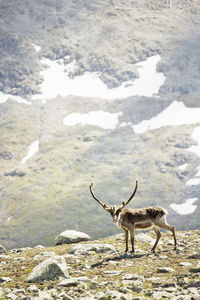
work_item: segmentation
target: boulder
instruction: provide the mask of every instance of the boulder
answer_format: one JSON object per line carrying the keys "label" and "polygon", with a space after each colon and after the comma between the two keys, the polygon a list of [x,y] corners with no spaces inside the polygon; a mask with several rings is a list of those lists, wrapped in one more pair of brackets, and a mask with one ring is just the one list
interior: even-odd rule
{"label": "boulder", "polygon": [[113,253],[116,252],[115,247],[109,244],[87,244],[81,245],[81,244],[79,245],[75,245],[70,248],[69,251],[70,254],[75,254],[75,255],[79,254],[84,255],[88,255],[92,252],[101,253],[109,252]]}
{"label": "boulder", "polygon": [[56,245],[68,244],[81,242],[82,241],[89,241],[91,239],[90,236],[82,232],[77,231],[73,230],[66,230],[58,235],[55,240],[56,240]]}
{"label": "boulder", "polygon": [[64,258],[60,256],[55,256],[53,257],[48,259],[42,262],[33,269],[31,273],[26,280],[26,282],[32,282],[32,283],[45,281],[55,280],[62,276],[63,277],[68,277],[69,275],[67,270],[67,266]]}

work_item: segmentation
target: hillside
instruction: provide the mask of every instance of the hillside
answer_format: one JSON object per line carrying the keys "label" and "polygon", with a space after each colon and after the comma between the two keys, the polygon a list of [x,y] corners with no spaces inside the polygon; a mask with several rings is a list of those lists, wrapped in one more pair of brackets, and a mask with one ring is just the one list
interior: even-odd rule
{"label": "hillside", "polygon": [[[97,299],[101,300],[114,299],[166,299],[180,299],[197,300],[200,296],[200,270],[199,261],[200,255],[199,250],[200,234],[199,230],[194,231],[177,232],[177,236],[179,245],[175,252],[172,248],[171,234],[163,233],[162,237],[155,254],[149,252],[150,245],[155,237],[153,233],[143,234],[136,235],[136,255],[129,254],[123,255],[124,245],[124,241],[121,234],[90,242],[82,242],[77,244],[56,246],[47,248],[40,246],[34,248],[14,249],[6,253],[1,254],[1,270],[0,279],[1,283],[0,296],[2,300],[9,299],[60,299],[64,300],[81,299]],[[34,277],[32,271],[37,265],[37,274],[41,273],[45,263],[51,263],[51,268],[43,270],[43,277]],[[79,249],[77,254],[74,249]]]}
{"label": "hillside", "polygon": [[[46,246],[52,245],[54,236],[64,229],[74,229],[88,232],[93,239],[105,237],[119,232],[105,212],[89,195],[89,184],[93,182],[96,195],[103,201],[111,205],[119,204],[130,197],[136,178],[139,182],[138,192],[129,207],[160,205],[169,211],[168,221],[179,230],[199,229],[200,212],[199,199],[200,185],[198,172],[200,163],[199,151],[191,151],[191,147],[199,147],[198,140],[192,137],[194,132],[200,125],[200,120],[172,125],[168,124],[152,129],[148,123],[176,103],[184,108],[187,116],[191,111],[198,115],[200,106],[199,55],[200,4],[198,0],[173,0],[157,1],[153,0],[133,1],[114,0],[76,1],[53,0],[47,1],[0,1],[0,138],[0,242],[8,248],[32,246],[42,243]],[[89,85],[82,85],[84,96],[72,93],[69,86],[73,81],[90,76],[99,80],[104,89],[108,88],[111,92],[125,84],[125,90],[140,78],[141,63],[152,57],[159,57],[159,61],[154,67],[154,73],[162,75],[165,79],[159,90],[149,95],[136,93],[127,97],[101,97],[98,88],[94,96],[90,96],[94,81]],[[83,116],[95,112],[106,113],[104,124],[111,118],[117,123],[112,127],[107,127],[96,124],[85,124],[65,125],[64,120],[75,112]],[[52,64],[60,71],[62,67],[67,77],[66,89],[70,89],[68,94],[60,90],[54,94],[54,86],[58,87],[62,77],[53,77],[47,89],[53,94],[45,98],[44,89],[48,70],[53,71]],[[189,200],[191,211],[182,214],[173,209],[171,205],[184,205]],[[136,132],[134,127],[147,120],[147,130],[141,134]],[[25,159],[30,148],[35,142],[39,147],[30,159]],[[177,112],[174,119],[178,119],[181,113]],[[191,185],[188,180],[197,180]],[[148,84],[147,80],[144,84],[144,91]]]}

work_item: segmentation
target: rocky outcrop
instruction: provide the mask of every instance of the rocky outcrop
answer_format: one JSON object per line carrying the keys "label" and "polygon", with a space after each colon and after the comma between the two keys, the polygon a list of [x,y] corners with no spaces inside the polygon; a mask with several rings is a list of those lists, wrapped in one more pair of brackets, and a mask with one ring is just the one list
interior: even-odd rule
{"label": "rocky outcrop", "polygon": [[0,158],[4,159],[5,160],[10,160],[14,159],[14,156],[11,152],[7,151],[4,151],[0,152]]}
{"label": "rocky outcrop", "polygon": [[65,261],[63,257],[57,256],[55,256],[46,260],[45,260],[35,267],[31,273],[26,280],[26,282],[33,282],[31,283],[46,281],[55,280],[62,276],[63,277],[67,277],[68,275],[67,266]]}
{"label": "rocky outcrop", "polygon": [[59,234],[56,238],[56,245],[69,244],[74,243],[78,243],[82,241],[89,241],[91,239],[89,235],[82,232],[81,232],[74,230],[67,230]]}

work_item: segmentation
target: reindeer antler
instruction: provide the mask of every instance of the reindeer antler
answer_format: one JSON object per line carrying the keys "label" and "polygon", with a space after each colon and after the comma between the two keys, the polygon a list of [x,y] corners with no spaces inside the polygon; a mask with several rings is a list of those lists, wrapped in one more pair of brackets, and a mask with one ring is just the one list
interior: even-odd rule
{"label": "reindeer antler", "polygon": [[122,202],[122,206],[120,208],[122,209],[131,201],[135,194],[137,190],[138,185],[138,181],[136,179],[136,183],[134,191],[130,197],[126,202]]}
{"label": "reindeer antler", "polygon": [[90,186],[90,191],[92,196],[103,208],[107,210],[107,209],[111,208],[109,206],[101,202],[94,194],[92,190],[93,183],[91,183]]}

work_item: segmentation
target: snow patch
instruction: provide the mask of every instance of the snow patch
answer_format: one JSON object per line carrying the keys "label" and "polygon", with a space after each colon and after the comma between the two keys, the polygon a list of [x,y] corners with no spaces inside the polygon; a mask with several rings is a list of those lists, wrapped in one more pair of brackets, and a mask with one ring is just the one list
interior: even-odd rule
{"label": "snow patch", "polygon": [[41,94],[33,96],[33,99],[46,99],[46,100],[54,98],[59,95],[64,96],[73,95],[87,97],[96,97],[106,99],[120,99],[137,95],[150,97],[159,92],[160,86],[165,82],[165,76],[161,73],[157,73],[156,68],[157,63],[161,58],[159,54],[148,58],[147,60],[134,64],[137,66],[140,77],[135,80],[130,80],[122,83],[122,85],[116,88],[109,89],[106,84],[103,83],[100,78],[101,72],[85,72],[82,76],[77,76],[73,79],[68,76],[70,72],[77,68],[77,65],[75,60],[66,66],[63,59],[53,61],[49,59],[42,59],[41,63],[47,66],[46,70],[41,71],[41,75],[43,76],[44,80],[41,86]]}
{"label": "snow patch", "polygon": [[178,166],[179,170],[185,170],[186,169],[188,164],[186,163],[182,165],[180,165],[179,168]]}
{"label": "snow patch", "polygon": [[13,100],[21,104],[25,104],[30,105],[33,103],[31,102],[26,100],[26,99],[19,96],[10,94],[6,94],[2,92],[0,92],[0,104],[3,103],[4,103],[9,99]]}
{"label": "snow patch", "polygon": [[28,159],[29,159],[35,154],[39,151],[39,141],[37,140],[35,141],[29,146],[27,155],[22,159],[21,164],[25,164]]}
{"label": "snow patch", "polygon": [[194,205],[194,203],[199,199],[197,198],[189,198],[191,199],[187,199],[184,203],[180,204],[176,204],[174,203],[170,204],[170,207],[175,211],[181,215],[185,215],[194,213],[195,209],[196,211],[197,205]]}
{"label": "snow patch", "polygon": [[41,47],[37,45],[33,44],[32,45],[36,52],[39,52],[41,49]]}
{"label": "snow patch", "polygon": [[[152,118],[149,120],[144,120],[140,123],[136,125],[133,125],[132,127],[135,133],[140,134],[144,133],[149,130],[159,129],[159,128],[167,126],[187,125],[191,124],[200,123],[200,108],[190,108],[185,106],[183,102],[174,101],[164,110],[156,116]],[[194,133],[199,136],[199,130],[198,133]],[[200,145],[199,148],[200,150]]]}
{"label": "snow patch", "polygon": [[104,129],[109,129],[113,130],[118,126],[119,122],[118,118],[123,114],[121,112],[117,113],[111,113],[103,111],[93,111],[83,114],[77,113],[73,113],[66,116],[63,121],[64,125],[68,126],[81,125],[87,125],[85,124],[91,125],[98,126]]}
{"label": "snow patch", "polygon": [[[64,96],[72,95],[86,97],[94,97],[106,99],[120,99],[136,95],[141,96],[151,97],[159,92],[160,86],[165,82],[165,77],[163,73],[158,73],[156,70],[156,66],[161,58],[160,55],[156,55],[145,59],[147,60],[134,64],[138,69],[139,77],[138,79],[130,80],[122,83],[120,87],[109,89],[107,86],[100,78],[102,72],[86,72],[82,75],[74,78],[70,78],[69,74],[78,68],[78,66],[75,60],[68,64],[64,64],[65,58],[69,59],[69,55],[62,59],[53,61],[46,58],[41,59],[40,61],[46,68],[40,72],[44,79],[43,83],[41,85],[41,94],[33,95],[31,100],[43,100],[44,104],[49,99],[53,99],[59,95]],[[0,103],[6,102],[9,97],[19,103],[33,104],[20,96],[7,95],[0,92]],[[34,44],[32,45],[36,52],[40,52],[41,47]]]}
{"label": "snow patch", "polygon": [[[191,146],[187,151],[190,151],[197,155],[199,158],[200,156],[200,126],[199,126],[195,128],[191,136],[198,144],[196,145]],[[196,168],[197,172],[192,179],[189,179],[186,183],[186,185],[192,186],[193,185],[199,185],[200,183],[200,165]]]}
{"label": "snow patch", "polygon": [[186,182],[186,185],[189,186],[199,185],[200,183],[200,177],[196,177],[196,174],[195,177],[190,179]]}

